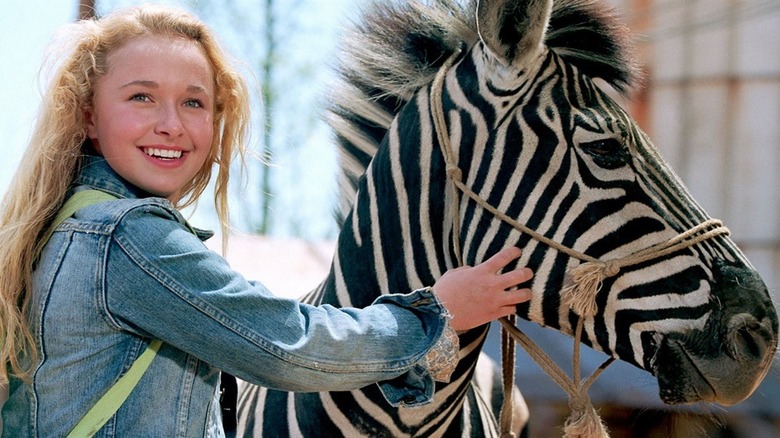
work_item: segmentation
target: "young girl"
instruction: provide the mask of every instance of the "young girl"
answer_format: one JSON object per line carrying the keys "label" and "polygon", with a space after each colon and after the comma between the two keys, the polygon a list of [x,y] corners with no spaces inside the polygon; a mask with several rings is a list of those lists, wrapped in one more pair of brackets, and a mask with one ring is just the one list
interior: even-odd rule
{"label": "young girl", "polygon": [[[98,21],[81,21],[75,28],[72,53],[62,63],[43,102],[32,140],[0,211],[0,377],[2,387],[10,380],[9,397],[2,411],[5,436],[64,436],[131,365],[154,338],[164,343],[134,390],[100,431],[101,435],[168,436],[222,435],[217,396],[221,369],[256,384],[289,391],[349,390],[377,382],[403,397],[388,401],[429,401],[433,379],[447,379],[455,361],[433,361],[432,357],[456,358],[457,338],[452,330],[467,330],[513,312],[516,305],[531,298],[529,289],[506,291],[532,278],[528,268],[499,272],[520,255],[518,248],[505,249],[481,265],[447,271],[432,287],[402,295],[383,296],[366,309],[338,309],[328,306],[314,307],[273,296],[259,283],[246,281],[200,241],[209,234],[190,228],[177,210],[197,201],[217,168],[215,204],[225,232],[228,224],[227,185],[231,158],[242,154],[248,119],[248,90],[203,23],[185,12],[147,7],[116,12]],[[118,199],[83,207],[46,237],[46,232],[66,198],[86,189],[103,191]]]}

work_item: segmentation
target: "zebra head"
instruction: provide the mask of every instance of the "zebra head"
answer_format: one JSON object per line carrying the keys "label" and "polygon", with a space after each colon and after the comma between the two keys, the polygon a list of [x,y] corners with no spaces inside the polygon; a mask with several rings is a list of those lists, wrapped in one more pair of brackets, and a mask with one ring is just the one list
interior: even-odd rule
{"label": "zebra head", "polygon": [[[561,291],[572,282],[570,273],[581,261],[514,228],[474,201],[451,190],[446,176],[454,169],[466,187],[508,217],[567,248],[597,260],[624,259],[653,247],[710,220],[637,124],[594,80],[600,79],[619,92],[631,87],[632,69],[622,34],[609,10],[590,0],[477,0],[463,6],[453,1],[441,0],[429,5],[422,2],[377,7],[373,18],[365,19],[362,36],[353,40],[350,64],[344,70],[354,89],[336,100],[332,123],[350,160],[343,165],[348,186],[356,187],[367,162],[373,158],[358,191],[357,204],[367,196],[374,212],[377,239],[405,241],[397,251],[383,248],[387,288],[427,282],[460,259],[473,266],[508,244],[525,249],[520,263],[534,269],[533,300],[517,308],[519,316],[572,335],[579,316],[561,298]],[[653,373],[658,378],[661,399],[667,403],[714,402],[729,405],[749,397],[768,371],[777,346],[778,319],[766,286],[732,240],[722,233],[691,246],[657,254],[623,267],[604,279],[595,300],[595,314],[585,319],[582,343]],[[431,111],[438,106],[443,110],[443,133],[454,162],[446,163]],[[445,61],[465,43],[466,48],[443,75],[441,89],[430,92],[430,81]],[[348,220],[343,234],[358,234],[357,206]],[[372,139],[385,138],[376,150],[371,149]]]}

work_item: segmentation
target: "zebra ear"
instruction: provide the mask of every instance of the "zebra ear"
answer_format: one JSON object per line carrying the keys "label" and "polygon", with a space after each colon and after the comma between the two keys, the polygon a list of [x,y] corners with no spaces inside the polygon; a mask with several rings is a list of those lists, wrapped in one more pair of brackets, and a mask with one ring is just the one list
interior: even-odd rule
{"label": "zebra ear", "polygon": [[552,0],[477,0],[477,23],[479,36],[488,49],[506,66],[513,66],[522,67],[525,61],[534,57],[542,51],[552,9]]}

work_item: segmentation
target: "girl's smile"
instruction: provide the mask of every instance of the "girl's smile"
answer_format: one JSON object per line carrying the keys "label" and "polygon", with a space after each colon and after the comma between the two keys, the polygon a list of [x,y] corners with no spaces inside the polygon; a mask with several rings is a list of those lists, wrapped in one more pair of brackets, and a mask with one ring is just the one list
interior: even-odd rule
{"label": "girl's smile", "polygon": [[108,72],[96,81],[93,105],[86,109],[87,132],[96,151],[105,157],[112,168],[127,181],[153,195],[167,198],[176,204],[183,189],[202,168],[208,157],[213,140],[214,90],[212,69],[201,47],[195,42],[178,37],[137,37],[111,53],[108,58]]}
{"label": "girl's smile", "polygon": [[145,154],[147,160],[151,165],[158,166],[165,169],[174,169],[179,167],[184,164],[185,153],[183,150],[162,146],[152,146],[148,147],[140,147],[141,151]]}
{"label": "girl's smile", "polygon": [[177,150],[160,149],[149,147],[142,148],[146,154],[151,157],[163,160],[163,161],[170,160],[177,160],[182,157],[183,151]]}

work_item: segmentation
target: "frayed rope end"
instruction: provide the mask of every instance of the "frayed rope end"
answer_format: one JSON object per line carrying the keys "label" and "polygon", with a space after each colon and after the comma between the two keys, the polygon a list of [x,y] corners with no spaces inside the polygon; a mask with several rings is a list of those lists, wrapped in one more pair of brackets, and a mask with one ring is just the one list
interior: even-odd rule
{"label": "frayed rope end", "polygon": [[581,264],[572,270],[570,275],[572,283],[562,290],[561,297],[563,304],[570,308],[573,312],[582,317],[591,317],[595,315],[597,310],[596,297],[603,283],[604,278],[616,275],[621,268],[618,264],[610,262],[587,262]]}
{"label": "frayed rope end", "polygon": [[571,415],[567,420],[564,426],[564,438],[609,438],[609,435],[604,424],[592,405],[589,403],[584,411],[573,411]]}

